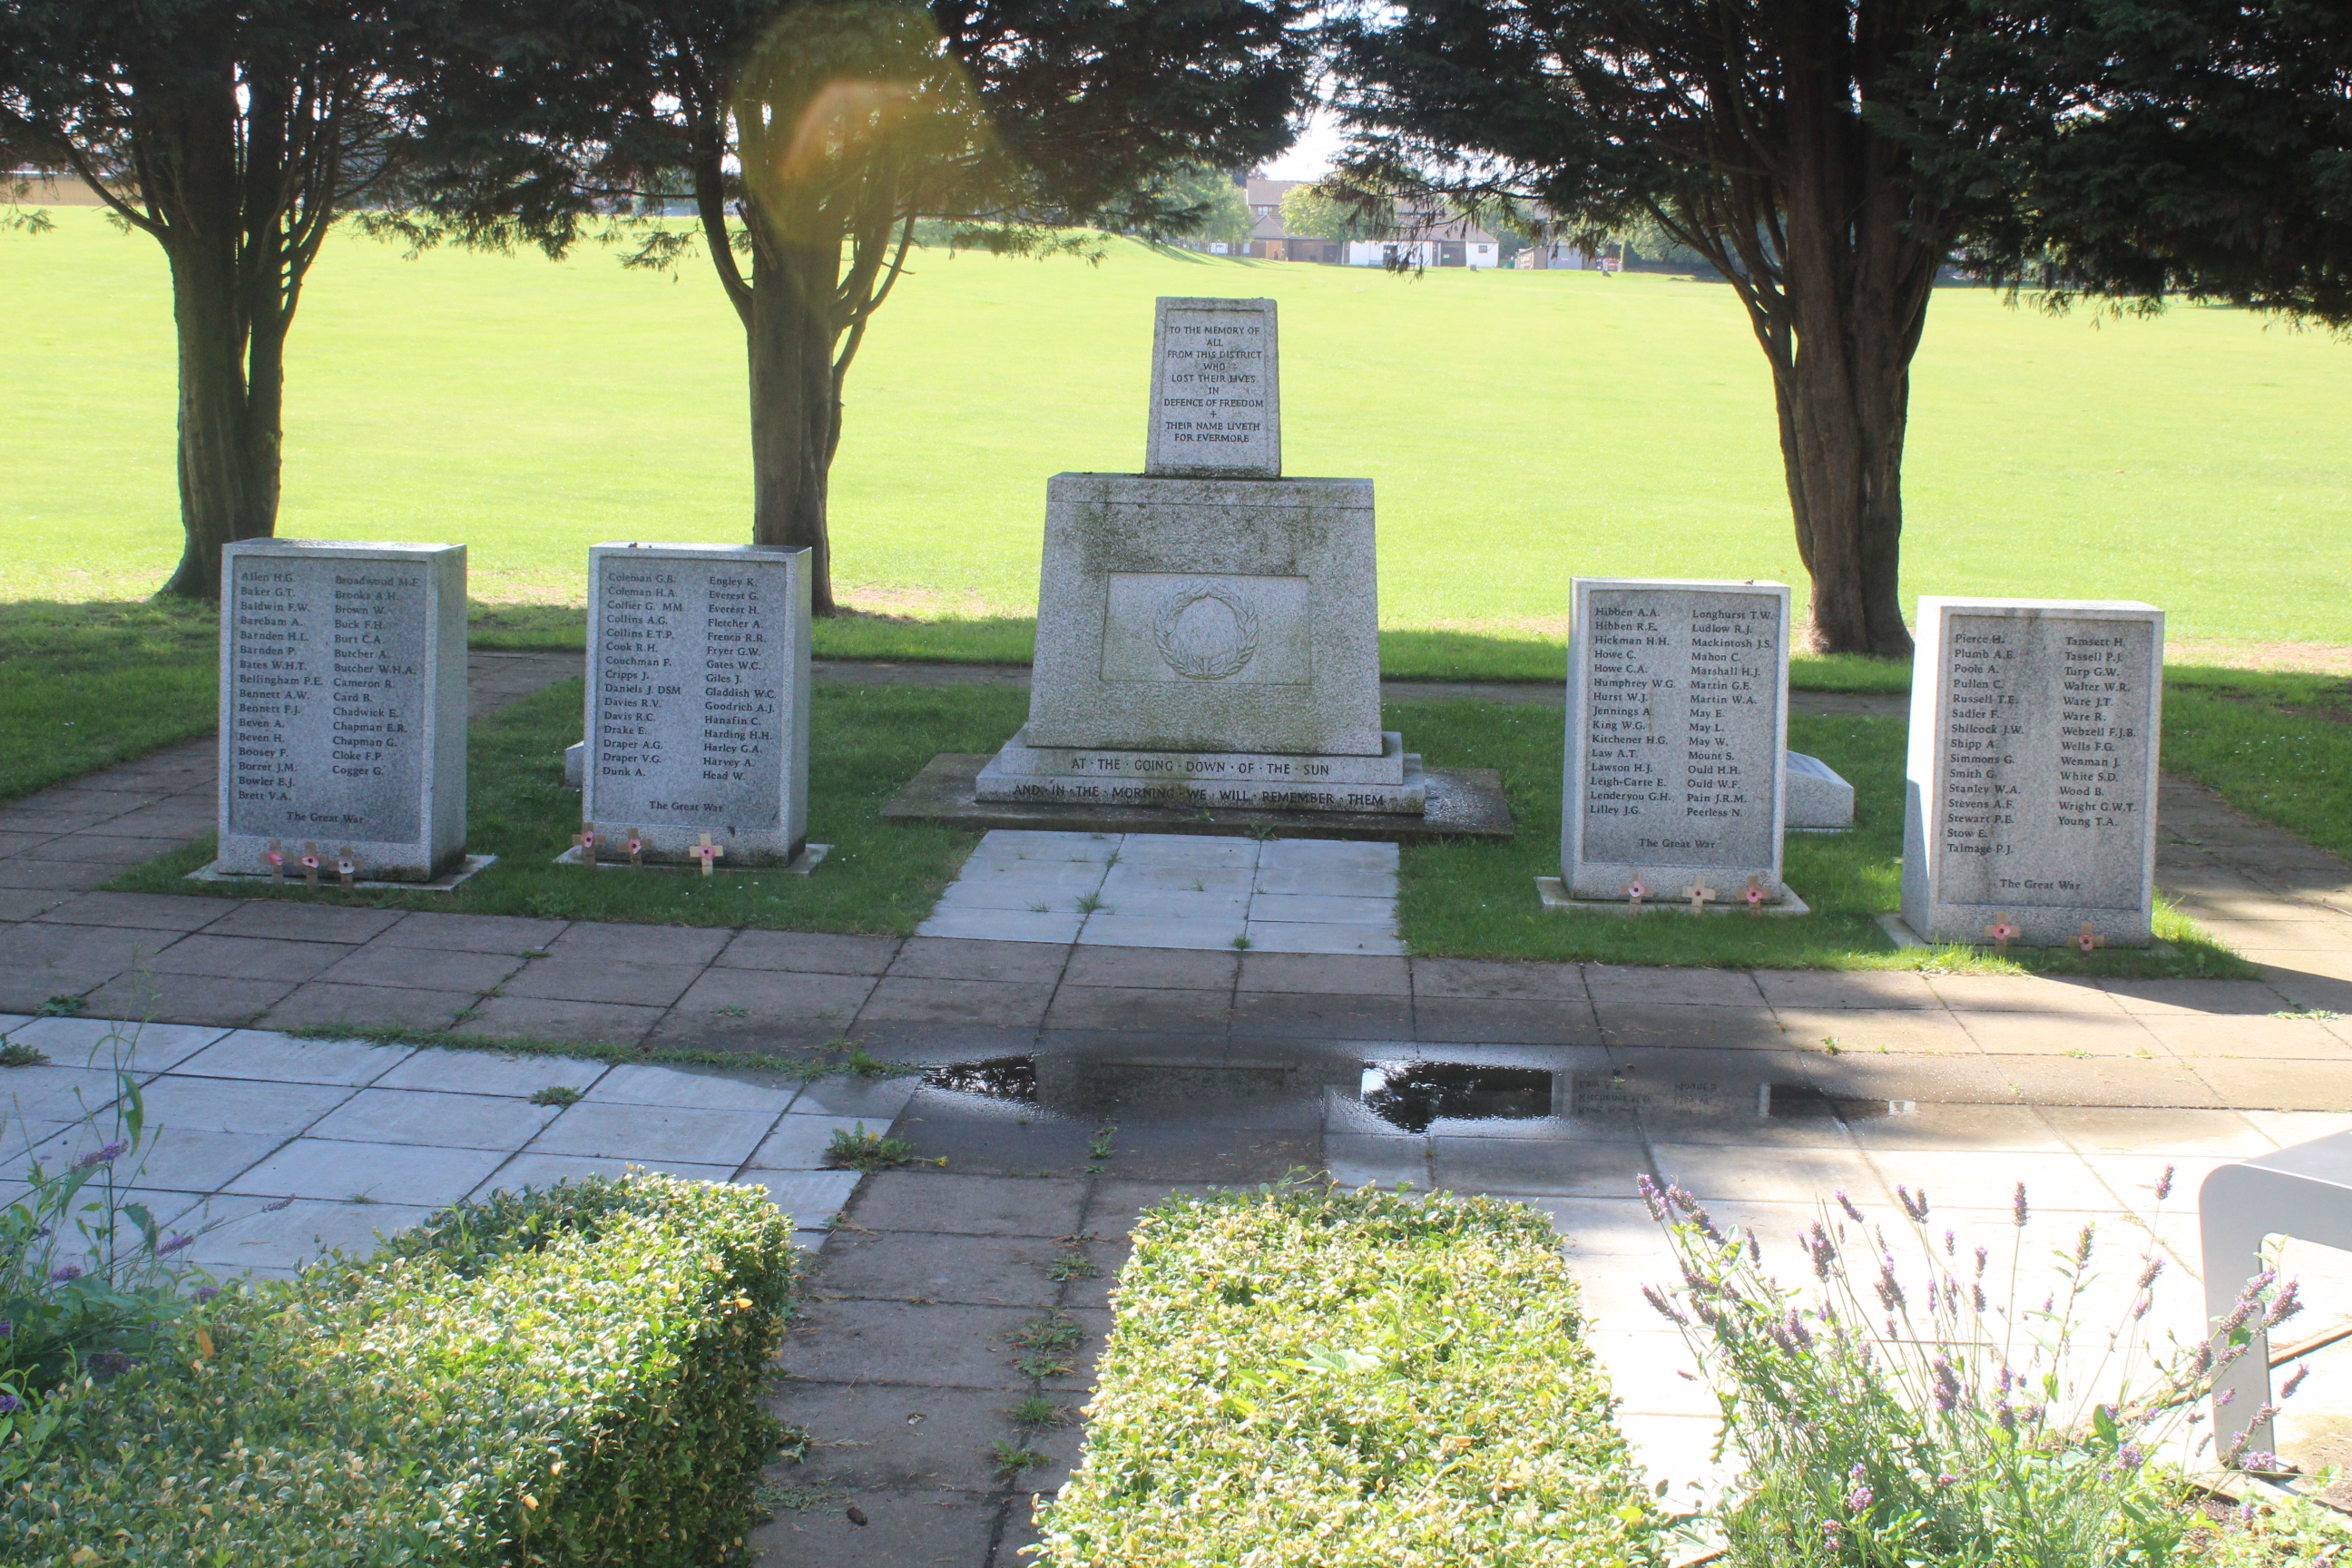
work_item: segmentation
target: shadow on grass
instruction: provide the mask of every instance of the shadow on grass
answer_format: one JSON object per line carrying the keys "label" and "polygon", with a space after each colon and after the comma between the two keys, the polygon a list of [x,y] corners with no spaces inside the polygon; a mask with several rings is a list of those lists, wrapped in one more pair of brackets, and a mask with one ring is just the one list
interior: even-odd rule
{"label": "shadow on grass", "polygon": [[1026,714],[1024,693],[989,689],[825,684],[814,691],[809,826],[812,840],[835,846],[814,875],[721,870],[711,876],[601,870],[553,864],[580,827],[581,795],[562,783],[562,749],[581,737],[582,681],[563,680],[472,726],[469,748],[470,848],[500,859],[451,893],[251,888],[184,880],[214,853],[210,837],[141,866],[109,885],[118,890],[241,897],[282,897],[362,906],[614,921],[907,935],[925,917],[976,839],[970,832],[928,825],[883,825],[877,809],[938,751],[992,751],[1009,738]]}
{"label": "shadow on grass", "polygon": [[2069,949],[2018,951],[2005,957],[1964,947],[1896,950],[1872,917],[1899,907],[1906,724],[1900,720],[1790,716],[1788,743],[1831,764],[1856,788],[1856,827],[1845,835],[1790,834],[1785,843],[1785,879],[1816,912],[1798,917],[1756,915],[1741,910],[1697,916],[1668,909],[1638,918],[1547,912],[1539,906],[1533,879],[1559,874],[1561,752],[1559,717],[1550,710],[1474,702],[1389,704],[1385,721],[1433,765],[1499,767],[1520,831],[1509,843],[1437,843],[1407,847],[1402,858],[1400,918],[1405,942],[1416,954],[1741,968],[1922,969],[1937,972],[2063,973],[2087,975],[2252,977],[2253,967],[2203,937],[2192,923],[2160,905],[2157,933],[2178,948],[2171,955],[2112,948],[2086,957]]}
{"label": "shadow on grass", "polygon": [[211,733],[216,723],[218,618],[212,607],[168,600],[71,603],[28,600],[0,605],[0,801],[9,800],[171,744]]}

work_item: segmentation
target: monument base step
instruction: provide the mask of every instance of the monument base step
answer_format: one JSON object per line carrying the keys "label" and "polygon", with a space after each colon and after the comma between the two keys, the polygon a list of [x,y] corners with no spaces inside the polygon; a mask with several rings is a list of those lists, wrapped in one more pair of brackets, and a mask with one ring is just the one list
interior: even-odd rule
{"label": "monument base step", "polygon": [[[719,864],[710,874],[778,872],[809,876],[828,854],[833,846],[808,842],[793,860],[784,866],[733,865]],[[599,859],[593,863],[596,870],[638,871],[702,875],[698,862],[645,861],[633,865],[625,859]],[[553,865],[575,867],[583,865],[582,849],[576,844],[554,858]]]}
{"label": "monument base step", "polygon": [[928,821],[975,830],[1002,828],[1118,833],[1132,832],[1238,836],[1264,830],[1274,836],[1407,843],[1455,838],[1508,839],[1517,830],[1496,770],[1425,768],[1425,809],[1421,815],[1261,807],[1193,807],[1070,803],[982,801],[976,797],[979,775],[992,753],[942,753],[936,756],[878,814],[884,821]]}
{"label": "monument base step", "polygon": [[[438,892],[452,890],[499,859],[496,855],[468,855],[460,866],[436,879],[425,881],[354,879],[352,889]],[[249,886],[268,885],[276,880],[289,888],[304,888],[308,886],[298,871],[275,880],[267,874],[215,861],[186,875],[184,879]],[[322,889],[340,889],[340,879],[322,871],[318,886]]]}
{"label": "monument base step", "polygon": [[[1559,877],[1540,877],[1534,879],[1542,908],[1549,912],[1573,912],[1630,917],[1664,912],[1687,914],[1693,912],[1687,900],[1668,899],[1634,903],[1625,900],[1587,900],[1569,897]],[[1707,914],[1754,913],[1769,916],[1797,916],[1813,912],[1794,890],[1786,889],[1780,902],[1759,905],[1752,910],[1741,899],[1707,903],[1700,912]]]}
{"label": "monument base step", "polygon": [[[1918,934],[1899,913],[1881,913],[1874,917],[1874,921],[1899,950],[1924,949],[1936,945]],[[2174,944],[2158,939],[2137,948],[2119,943],[2115,945],[2126,951],[2143,952],[2160,956],[2174,956],[2178,951]],[[1945,944],[1966,946],[1980,951],[2000,951],[1996,944],[1990,942]],[[2030,945],[2020,941],[2010,945],[2022,947]],[[2072,944],[2058,943],[2042,945],[2061,947]]]}
{"label": "monument base step", "polygon": [[1427,775],[1417,752],[1398,756],[1400,778],[1396,783],[1300,781],[1276,779],[1154,779],[1123,776],[1079,777],[1019,773],[1005,767],[1010,746],[982,768],[975,780],[975,800],[989,804],[1040,804],[1059,806],[1144,805],[1181,810],[1263,809],[1423,816],[1427,808]]}

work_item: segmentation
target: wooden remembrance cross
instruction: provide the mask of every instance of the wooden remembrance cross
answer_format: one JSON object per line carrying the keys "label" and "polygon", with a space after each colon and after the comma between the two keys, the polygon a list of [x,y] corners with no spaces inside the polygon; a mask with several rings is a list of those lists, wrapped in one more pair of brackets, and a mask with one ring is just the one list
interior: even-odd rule
{"label": "wooden remembrance cross", "polygon": [[707,877],[712,874],[714,859],[725,854],[723,847],[714,844],[709,834],[706,832],[700,835],[700,842],[687,852],[700,861],[701,874]]}

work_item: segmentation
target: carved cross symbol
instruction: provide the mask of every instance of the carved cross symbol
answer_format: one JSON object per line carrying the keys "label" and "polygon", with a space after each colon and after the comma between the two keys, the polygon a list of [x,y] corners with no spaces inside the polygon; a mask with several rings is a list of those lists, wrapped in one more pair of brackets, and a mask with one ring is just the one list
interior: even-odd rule
{"label": "carved cross symbol", "polygon": [[315,843],[305,843],[305,854],[300,857],[299,863],[303,868],[306,886],[314,888],[318,886],[320,861]]}
{"label": "carved cross symbol", "polygon": [[1683,896],[1689,900],[1692,912],[1702,913],[1707,901],[1718,897],[1717,889],[1706,885],[1702,879],[1681,889]]}
{"label": "carved cross symbol", "polygon": [[273,882],[283,883],[285,856],[282,852],[281,840],[272,839],[264,854]]}
{"label": "carved cross symbol", "polygon": [[2102,939],[2096,935],[2092,921],[2084,921],[2074,943],[2083,953],[2089,954],[2102,944]]}
{"label": "carved cross symbol", "polygon": [[624,846],[632,867],[642,867],[641,858],[644,844],[637,829],[631,827],[627,829]]}
{"label": "carved cross symbol", "polygon": [[1984,934],[1993,942],[1999,949],[2004,951],[2008,942],[2020,934],[2019,928],[2012,924],[2009,913],[2003,912],[1998,915],[1995,921],[1984,929]]}
{"label": "carved cross symbol", "polygon": [[689,848],[688,853],[700,862],[701,874],[707,877],[712,873],[714,859],[724,855],[724,847],[713,843],[709,833],[705,833],[700,836],[699,844]]}
{"label": "carved cross symbol", "polygon": [[1647,895],[1649,890],[1637,874],[1626,886],[1624,889],[1630,902],[1636,907],[1640,906]]}
{"label": "carved cross symbol", "polygon": [[338,851],[337,869],[341,886],[347,889],[353,888],[356,867],[352,848],[346,845]]}
{"label": "carved cross symbol", "polygon": [[582,830],[573,837],[572,843],[581,852],[582,863],[593,865],[596,858],[596,847],[602,841],[592,822],[583,822]]}
{"label": "carved cross symbol", "polygon": [[1746,887],[1741,895],[1752,911],[1759,911],[1768,896],[1756,875],[1747,878]]}

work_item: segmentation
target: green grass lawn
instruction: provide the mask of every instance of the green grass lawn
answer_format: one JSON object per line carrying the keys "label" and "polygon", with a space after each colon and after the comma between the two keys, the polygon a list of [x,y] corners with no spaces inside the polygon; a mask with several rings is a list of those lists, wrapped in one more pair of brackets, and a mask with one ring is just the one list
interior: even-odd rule
{"label": "green grass lawn", "polygon": [[213,730],[217,705],[217,616],[201,607],[163,603],[65,605],[32,601],[0,605],[0,803]]}
{"label": "green grass lawn", "polygon": [[2020,950],[2007,957],[1963,947],[1897,950],[1870,917],[1900,906],[1906,723],[1892,720],[1790,716],[1790,748],[1822,758],[1855,785],[1856,826],[1847,835],[1788,834],[1784,879],[1815,912],[1803,916],[1754,915],[1743,910],[1701,915],[1666,908],[1638,918],[1548,912],[1538,903],[1532,879],[1559,874],[1561,717],[1556,710],[1474,702],[1390,704],[1385,726],[1402,731],[1432,764],[1498,766],[1520,831],[1511,842],[1433,844],[1407,849],[1402,860],[1400,913],[1404,939],[1416,954],[1734,967],[1883,969],[2151,975],[2252,976],[2252,968],[2201,935],[2193,923],[2158,901],[2155,929],[2176,952]]}
{"label": "green grass lawn", "polygon": [[[213,854],[209,837],[131,871],[109,886],[119,891],[308,899],[334,903],[590,920],[909,934],[952,877],[978,836],[943,826],[880,825],[876,810],[937,751],[992,751],[1023,721],[1023,694],[989,689],[822,685],[814,691],[810,837],[836,847],[815,873],[632,874],[554,865],[578,826],[579,795],[562,784],[561,750],[579,734],[582,690],[578,679],[562,682],[473,726],[470,749],[471,849],[501,858],[453,893],[250,888],[184,880]],[[1897,952],[1868,917],[1896,906],[1904,726],[1895,721],[1792,719],[1790,743],[1829,761],[1857,785],[1858,829],[1853,836],[1790,836],[1787,879],[1821,913],[1801,918],[1661,914],[1638,921],[1543,913],[1531,879],[1557,873],[1560,716],[1555,710],[1523,705],[1451,701],[1388,705],[1385,717],[1436,764],[1500,767],[1521,831],[1510,844],[1417,846],[1405,850],[1401,909],[1406,939],[1415,952],[1747,967],[1922,967],[1999,971],[2020,967],[2102,973],[2232,974],[2249,971],[2166,910],[2158,929],[2181,949],[2175,954],[2035,952],[2007,960],[1962,949]]]}
{"label": "green grass lawn", "polygon": [[875,814],[936,752],[992,750],[1021,723],[1026,709],[1023,693],[983,689],[824,685],[814,690],[809,837],[835,847],[816,873],[632,874],[552,865],[579,829],[580,795],[562,783],[562,751],[581,734],[583,682],[572,679],[554,685],[472,726],[469,751],[469,849],[499,856],[499,861],[450,893],[247,889],[184,879],[213,857],[211,837],[134,869],[109,886],[118,890],[308,899],[367,906],[604,921],[906,934],[921,921],[975,841],[975,835],[946,827],[883,826]]}
{"label": "green grass lawn", "polygon": [[[834,494],[839,574],[856,605],[919,620],[960,614],[1008,658],[1033,608],[1045,479],[1059,469],[1132,469],[1140,461],[1151,299],[1159,293],[1269,294],[1282,301],[1288,464],[1295,473],[1369,475],[1380,483],[1383,626],[1531,643],[1527,672],[1550,673],[1571,574],[1777,577],[1799,584],[1763,362],[1727,288],[1664,277],[1439,270],[1414,280],[1361,269],[1165,255],[1118,241],[1100,265],[926,253],[877,320],[853,375]],[[1916,369],[1906,485],[1909,591],[2147,599],[2168,609],[2176,652],[2227,661],[2256,645],[2352,643],[2352,351],[2227,310],[2178,309],[2155,321],[2052,319],[1955,288],[1936,299]],[[749,512],[740,333],[700,262],[675,282],[627,272],[593,247],[568,262],[446,252],[407,262],[396,249],[342,234],[319,264],[290,342],[284,534],[467,542],[477,596],[508,604],[578,604],[587,544],[604,539],[738,540]],[[161,581],[176,556],[171,314],[159,248],[75,208],[51,235],[0,235],[0,320],[8,322],[11,374],[0,383],[0,599],[134,599]],[[877,653],[921,637],[884,621],[848,634]],[[1433,673],[1465,652],[1429,641],[1399,673]]]}

